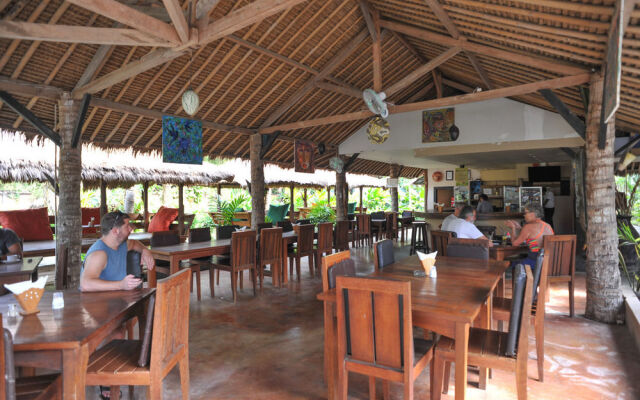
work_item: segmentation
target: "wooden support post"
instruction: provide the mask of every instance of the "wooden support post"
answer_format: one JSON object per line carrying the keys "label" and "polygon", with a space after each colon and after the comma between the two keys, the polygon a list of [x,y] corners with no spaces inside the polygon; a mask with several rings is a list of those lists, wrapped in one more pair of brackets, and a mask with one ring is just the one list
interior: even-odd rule
{"label": "wooden support post", "polygon": [[183,235],[185,233],[184,230],[184,184],[180,183],[178,186],[178,230],[180,235]]}
{"label": "wooden support post", "polygon": [[304,199],[303,197],[304,203],[304,207],[307,208],[308,206],[307,198],[308,200],[307,192],[307,188],[304,188]]}
{"label": "wooden support post", "polygon": [[336,172],[336,184],[335,188],[336,202],[336,221],[342,221],[347,219],[347,213],[345,197],[346,193],[346,174],[344,171],[340,172]]}
{"label": "wooden support post", "polygon": [[149,187],[149,183],[150,182],[147,181],[143,182],[143,190],[142,197],[143,201],[144,223],[144,228],[145,232],[147,231],[149,223],[149,206],[148,197]]}
{"label": "wooden support post", "polygon": [[295,204],[294,191],[294,185],[290,185],[289,189],[290,191],[290,220],[293,221],[294,221]]}
{"label": "wooden support post", "polygon": [[426,213],[428,209],[428,194],[429,190],[428,183],[428,169],[423,170],[424,188],[424,212]]}
{"label": "wooden support post", "polygon": [[222,187],[219,183],[217,186],[217,195],[220,197],[222,193]]}
{"label": "wooden support post", "polygon": [[79,114],[80,102],[73,99],[67,92],[63,93],[59,102],[59,113],[61,146],[59,154],[59,173],[58,179],[60,188],[58,213],[56,217],[56,253],[58,253],[63,245],[68,249],[68,287],[76,289],[79,285],[82,264],[81,255],[82,229],[81,216],[81,173],[82,169],[81,154],[82,146],[73,147],[72,143],[75,124]]}
{"label": "wooden support post", "polygon": [[602,322],[616,323],[620,318],[623,299],[620,287],[620,274],[618,264],[618,242],[615,204],[614,149],[615,127],[615,116],[606,126],[604,149],[599,149],[599,135],[602,122],[601,117],[603,77],[596,74],[591,81],[590,89],[589,108],[586,124],[586,174],[587,242],[586,267],[587,276],[586,317]]}
{"label": "wooden support post", "polygon": [[[391,202],[391,211],[396,212],[400,211],[399,210],[398,187],[389,187],[390,192]],[[390,164],[390,178],[394,179],[398,179],[400,172],[402,168],[399,164]]]}
{"label": "wooden support post", "polygon": [[101,179],[100,182],[100,211],[101,219],[104,214],[108,213],[107,196],[107,185],[105,181]]}
{"label": "wooden support post", "polygon": [[331,186],[327,186],[326,188],[327,194],[327,206],[330,207],[331,191]]}
{"label": "wooden support post", "polygon": [[364,187],[360,186],[359,191],[360,199],[359,197],[360,202],[359,200],[360,213],[363,213],[363,188]]}
{"label": "wooden support post", "polygon": [[261,135],[255,134],[250,137],[250,152],[251,174],[251,192],[252,204],[251,223],[252,229],[257,229],[259,223],[263,223],[265,218],[265,193],[264,170],[263,162],[260,158],[260,154],[262,143]]}

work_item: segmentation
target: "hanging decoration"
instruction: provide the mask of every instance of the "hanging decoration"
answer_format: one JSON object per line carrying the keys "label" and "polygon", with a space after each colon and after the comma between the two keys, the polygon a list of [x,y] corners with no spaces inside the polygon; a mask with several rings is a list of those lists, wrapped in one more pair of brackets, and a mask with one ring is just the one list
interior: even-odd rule
{"label": "hanging decoration", "polygon": [[294,160],[295,172],[310,173],[314,173],[315,171],[314,155],[315,151],[315,146],[312,142],[301,140],[296,140],[294,144]]}
{"label": "hanging decoration", "polygon": [[369,122],[367,128],[367,133],[369,141],[374,144],[381,144],[385,142],[388,138],[390,134],[390,127],[389,122],[380,116],[374,116]]}
{"label": "hanging decoration", "polygon": [[202,141],[202,121],[170,116],[162,116],[162,128],[163,162],[168,163],[197,164],[201,165],[203,160]]}
{"label": "hanging decoration", "polygon": [[191,116],[195,115],[198,109],[199,105],[199,96],[192,88],[188,88],[182,95],[182,106],[184,110],[187,114]]}
{"label": "hanging decoration", "polygon": [[342,173],[344,168],[344,162],[342,158],[338,156],[330,158],[329,163],[330,168],[339,173]]}

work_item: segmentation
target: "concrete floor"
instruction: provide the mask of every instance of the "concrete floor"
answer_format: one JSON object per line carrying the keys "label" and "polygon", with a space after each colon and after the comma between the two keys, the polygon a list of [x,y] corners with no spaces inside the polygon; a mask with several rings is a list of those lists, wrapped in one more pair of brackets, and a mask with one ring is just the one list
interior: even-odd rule
{"label": "concrete floor", "polygon": [[[199,303],[192,294],[190,318],[190,373],[191,399],[326,399],[326,390],[323,380],[323,321],[322,304],[314,298],[322,286],[319,277],[311,277],[305,262],[301,284],[294,280],[286,288],[274,289],[268,278],[263,293],[253,298],[250,286],[239,292],[238,304],[232,304],[228,274],[223,273],[221,285],[216,288],[216,299],[209,297],[208,276],[203,273],[203,300]],[[584,274],[579,274],[576,294],[577,318],[568,318],[568,298],[566,286],[553,286],[547,307],[545,352],[545,383],[538,383],[534,337],[530,336],[529,367],[529,399],[640,399],[640,354],[625,327],[596,323],[584,318],[585,299]],[[469,372],[468,399],[516,399],[514,375],[495,369],[486,391],[476,388],[478,373]],[[369,398],[366,378],[351,374],[348,398],[360,399]],[[359,274],[372,271],[370,250],[352,248],[352,255],[357,261]],[[176,368],[164,381],[165,399],[179,399],[179,380]],[[416,382],[416,398],[429,398],[429,373],[426,369]],[[402,398],[402,386],[392,383],[392,398]],[[408,256],[408,248],[396,248],[396,259]],[[454,399],[454,380],[452,376],[449,392],[443,399]],[[97,398],[97,389],[87,388],[88,399]],[[144,388],[136,388],[135,398],[145,398]],[[123,389],[124,399],[128,391]]]}

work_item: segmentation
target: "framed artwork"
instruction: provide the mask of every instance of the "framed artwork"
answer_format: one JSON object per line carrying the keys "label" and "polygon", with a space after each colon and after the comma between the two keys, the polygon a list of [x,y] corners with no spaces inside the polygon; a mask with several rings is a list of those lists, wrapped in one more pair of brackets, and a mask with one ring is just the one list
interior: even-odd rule
{"label": "framed artwork", "polygon": [[197,164],[201,165],[203,160],[202,139],[202,121],[170,116],[162,116],[162,146],[163,162],[168,163]]}
{"label": "framed artwork", "polygon": [[443,175],[441,171],[436,171],[432,174],[432,178],[434,182],[438,182],[442,181],[443,177]]}
{"label": "framed artwork", "polygon": [[468,186],[469,184],[469,177],[468,168],[456,168],[455,171],[455,176],[456,186]]}
{"label": "framed artwork", "polygon": [[300,140],[296,140],[294,144],[294,158],[295,172],[310,173],[314,173],[315,171],[314,157],[315,147],[313,143],[306,141]]}
{"label": "framed artwork", "polygon": [[439,109],[423,111],[422,115],[423,119],[422,143],[456,141],[460,132],[455,125],[455,108],[446,108],[444,109]]}
{"label": "framed artwork", "polygon": [[453,170],[450,170],[446,171],[446,180],[448,181],[452,181],[454,178],[454,174]]}

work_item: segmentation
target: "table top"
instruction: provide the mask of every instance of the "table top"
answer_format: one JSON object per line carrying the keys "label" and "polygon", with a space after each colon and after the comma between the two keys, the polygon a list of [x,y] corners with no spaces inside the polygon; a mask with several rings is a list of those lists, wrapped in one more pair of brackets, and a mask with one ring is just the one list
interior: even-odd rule
{"label": "table top", "polygon": [[164,246],[159,246],[151,247],[150,250],[152,253],[168,255],[183,253],[187,253],[196,250],[206,249],[213,248],[222,248],[231,246],[231,239],[221,239],[217,240],[190,243],[186,242],[174,245]]}
{"label": "table top", "polygon": [[4,261],[0,263],[0,276],[18,275],[26,273],[32,273],[42,261],[43,257],[27,257],[15,262],[4,262]]}
{"label": "table top", "polygon": [[40,312],[36,314],[27,316],[19,315],[15,318],[7,318],[9,304],[18,302],[11,293],[0,297],[0,310],[3,320],[3,326],[13,334],[14,350],[58,349],[75,347],[88,342],[96,336],[100,335],[99,330],[118,317],[152,294],[156,290],[147,288],[127,291],[91,292],[84,293],[77,290],[69,290],[63,291],[64,301],[64,308],[57,310],[51,309],[52,297],[52,292],[46,290],[38,306]]}
{"label": "table top", "polygon": [[[436,314],[449,320],[472,322],[480,311],[480,307],[489,297],[508,266],[508,262],[489,260],[483,260],[438,256],[436,260],[437,278],[423,277],[417,277],[413,275],[413,270],[422,270],[422,266],[416,255],[398,261],[374,272],[370,276],[407,281],[411,281],[412,301],[412,311]],[[335,290],[318,294],[318,299],[335,303]]]}

